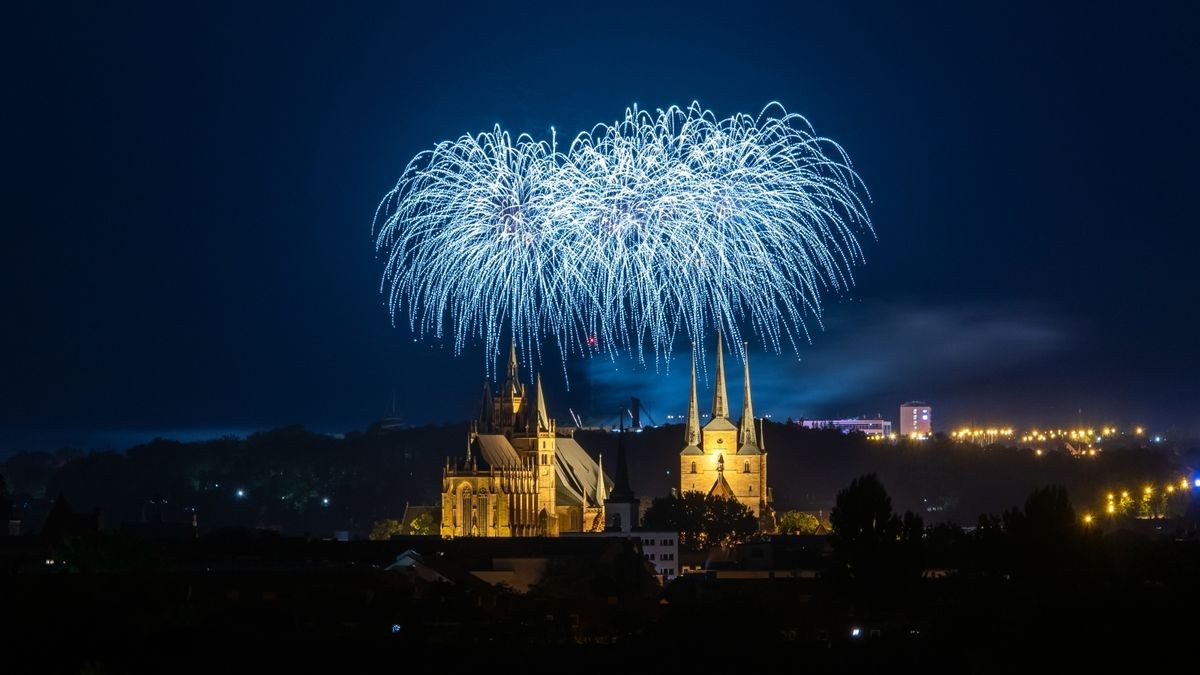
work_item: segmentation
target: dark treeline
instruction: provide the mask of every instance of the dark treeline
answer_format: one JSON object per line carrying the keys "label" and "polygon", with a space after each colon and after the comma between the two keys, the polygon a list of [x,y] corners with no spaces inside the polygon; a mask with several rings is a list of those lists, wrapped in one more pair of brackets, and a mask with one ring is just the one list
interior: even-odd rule
{"label": "dark treeline", "polygon": [[189,443],[158,439],[122,452],[96,452],[20,453],[8,459],[0,468],[26,529],[40,527],[57,495],[63,495],[76,511],[100,510],[106,528],[153,519],[186,522],[194,512],[202,529],[225,527],[273,528],[287,533],[329,536],[335,530],[368,533],[374,520],[401,515],[407,502],[430,503],[437,497],[444,455],[463,446],[466,426],[458,427],[428,427],[411,430],[372,430],[337,438],[290,426],[241,439],[233,437]]}
{"label": "dark treeline", "polygon": [[[334,438],[292,426],[249,436],[188,443],[160,439],[119,452],[84,453],[77,450],[18,453],[0,464],[0,471],[26,530],[39,528],[54,498],[63,494],[77,511],[101,510],[106,527],[158,517],[182,522],[195,514],[202,529],[222,527],[268,527],[287,533],[327,536],[342,529],[364,537],[376,520],[401,517],[406,504],[436,504],[445,457],[461,457],[466,444],[466,424],[394,430],[374,429]],[[1199,455],[1197,448],[1108,444],[1109,449],[1093,458],[1077,458],[1053,449],[1040,457],[1028,450],[957,443],[940,436],[925,442],[884,443],[831,431],[813,431],[786,424],[766,423],[765,439],[770,458],[769,475],[777,509],[829,510],[839,488],[858,475],[875,472],[887,484],[897,508],[921,514],[927,522],[973,523],[980,513],[996,513],[1022,501],[1037,485],[1058,484],[1068,489],[1080,511],[1102,507],[1104,493],[1192,476]],[[676,485],[681,426],[651,428],[628,438],[630,469],[634,490],[642,496],[664,496]],[[583,430],[576,437],[591,453],[615,456],[615,433]]]}
{"label": "dark treeline", "polygon": [[[973,523],[980,513],[1001,511],[1022,502],[1037,487],[1050,484],[1066,487],[1080,511],[1091,505],[1102,507],[1106,492],[1124,488],[1136,490],[1147,484],[1162,485],[1165,481],[1191,477],[1200,466],[1200,445],[1192,443],[1148,446],[1120,439],[1105,442],[1106,450],[1094,457],[1076,458],[1061,450],[1050,449],[1041,456],[1028,449],[960,443],[940,434],[927,441],[877,442],[858,434],[845,435],[835,430],[811,430],[786,423],[765,423],[765,447],[769,455],[768,477],[777,509],[829,510],[838,491],[857,476],[875,472],[886,485],[897,508],[921,513],[929,522]],[[629,439],[630,468],[635,488],[642,495],[663,496],[678,484],[678,453],[681,448],[682,428],[677,425],[645,430]],[[616,449],[613,435],[586,431],[577,435],[583,447],[601,449],[607,458]]]}

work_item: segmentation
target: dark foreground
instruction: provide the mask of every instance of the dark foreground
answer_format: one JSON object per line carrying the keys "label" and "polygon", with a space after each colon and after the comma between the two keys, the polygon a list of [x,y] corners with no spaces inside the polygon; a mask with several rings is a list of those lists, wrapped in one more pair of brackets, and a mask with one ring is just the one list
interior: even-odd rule
{"label": "dark foreground", "polygon": [[[998,550],[976,560],[965,546],[951,567],[935,567],[899,556],[848,573],[835,556],[815,557],[824,570],[807,570],[814,557],[796,556],[795,540],[777,539],[775,570],[726,567],[679,578],[662,590],[646,568],[634,540],[607,539],[581,544],[540,544],[528,555],[546,560],[545,575],[525,594],[493,586],[464,571],[497,562],[479,541],[454,543],[428,538],[375,542],[310,541],[239,533],[176,541],[113,534],[49,546],[33,538],[1,539],[5,568],[0,580],[4,644],[0,670],[6,673],[136,673],[291,670],[455,672],[483,667],[580,673],[610,670],[673,672],[690,666],[773,667],[789,670],[908,665],[941,671],[972,672],[1037,665],[1100,663],[1118,656],[1185,655],[1196,637],[1200,598],[1200,540],[1118,533],[1090,538],[1080,551],[1045,551],[1024,559],[1018,550]],[[385,570],[406,551],[422,550],[425,563]],[[47,554],[70,557],[47,564]],[[993,555],[997,565],[979,566]]]}

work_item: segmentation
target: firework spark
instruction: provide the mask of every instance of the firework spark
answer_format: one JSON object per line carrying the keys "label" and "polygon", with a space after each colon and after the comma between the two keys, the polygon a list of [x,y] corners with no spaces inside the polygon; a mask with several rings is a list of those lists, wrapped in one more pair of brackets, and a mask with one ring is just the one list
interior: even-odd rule
{"label": "firework spark", "polygon": [[866,206],[870,196],[843,149],[831,139],[817,136],[807,120],[772,103],[757,116],[739,114],[724,120],[696,104],[656,111],[627,110],[623,120],[580,134],[563,150],[553,132],[548,142],[500,129],[443,142],[415,157],[378,207],[374,227],[377,251],[387,259],[381,285],[394,320],[405,315],[413,332],[443,338],[449,329],[456,354],[474,337],[483,341],[490,364],[512,337],[538,356],[541,337],[553,338],[564,362],[571,353],[631,353],[641,361],[665,362],[679,333],[699,343],[706,328],[721,327],[736,345],[748,329],[776,352],[809,339],[807,320],[820,325],[822,294],[844,292],[853,284],[852,267],[863,259],[856,232],[872,229]]}

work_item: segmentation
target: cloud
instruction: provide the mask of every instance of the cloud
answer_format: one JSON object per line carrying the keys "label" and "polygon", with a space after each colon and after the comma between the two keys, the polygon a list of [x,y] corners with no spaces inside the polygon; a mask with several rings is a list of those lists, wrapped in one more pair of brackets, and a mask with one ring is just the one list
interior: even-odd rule
{"label": "cloud", "polygon": [[[813,333],[813,344],[802,348],[800,360],[793,353],[776,354],[757,351],[751,341],[751,368],[756,415],[770,413],[777,417],[845,416],[892,409],[902,401],[891,400],[900,392],[950,388],[961,383],[1040,359],[1066,347],[1070,343],[1069,330],[1060,322],[1036,307],[934,306],[903,304],[854,303],[829,308],[824,331]],[[686,412],[690,359],[685,350],[675,352],[668,372],[638,366],[631,360],[591,360],[584,365],[583,387],[589,401],[614,410],[636,395],[660,424]],[[726,363],[729,391],[736,417],[741,407],[741,362],[728,356]],[[710,370],[699,374],[701,413],[710,409],[713,374]],[[613,423],[603,417],[597,414],[595,421]]]}

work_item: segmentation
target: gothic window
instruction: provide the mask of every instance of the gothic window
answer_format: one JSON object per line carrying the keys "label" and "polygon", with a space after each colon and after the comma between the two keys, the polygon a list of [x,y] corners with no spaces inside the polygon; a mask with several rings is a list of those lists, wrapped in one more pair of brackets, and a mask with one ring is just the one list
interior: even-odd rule
{"label": "gothic window", "polygon": [[747,459],[744,463],[743,473],[750,473],[751,471],[750,467],[750,463]]}
{"label": "gothic window", "polygon": [[695,462],[692,462],[690,468],[690,473],[694,473],[693,474],[697,473],[697,466]]}
{"label": "gothic window", "polygon": [[751,494],[753,494],[753,487],[752,485],[748,485],[748,492]]}

